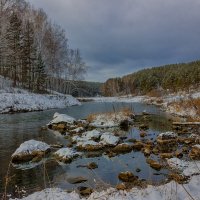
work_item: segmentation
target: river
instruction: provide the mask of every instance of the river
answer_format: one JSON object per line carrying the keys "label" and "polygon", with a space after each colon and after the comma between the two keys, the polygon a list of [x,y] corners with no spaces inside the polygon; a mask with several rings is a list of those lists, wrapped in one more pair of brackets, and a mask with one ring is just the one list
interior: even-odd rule
{"label": "river", "polygon": [[[150,167],[145,161],[146,159],[142,152],[131,152],[131,153],[119,155],[113,158],[109,158],[105,156],[93,157],[86,156],[82,158],[77,159],[70,164],[59,164],[53,160],[48,160],[45,165],[40,165],[30,169],[17,169],[11,165],[9,172],[10,181],[8,185],[8,193],[14,194],[19,196],[19,191],[23,189],[30,193],[48,187],[59,187],[70,190],[76,189],[77,186],[88,186],[99,189],[109,185],[115,186],[119,182],[118,177],[118,173],[122,171],[133,171],[140,179],[144,179],[156,184],[165,181],[167,172],[167,169],[163,169],[158,172]],[[149,123],[148,138],[153,139],[161,132],[171,130],[171,124],[166,114],[160,111],[157,107],[140,103],[106,103],[88,102],[78,106],[68,107],[64,109],[49,110],[40,112],[36,112],[13,114],[0,115],[0,193],[4,193],[4,181],[8,168],[12,153],[18,148],[20,144],[29,139],[34,139],[44,141],[49,144],[54,144],[59,142],[65,145],[67,144],[67,140],[60,135],[56,134],[49,130],[41,130],[41,126],[45,125],[51,120],[54,113],[57,112],[67,114],[78,119],[86,118],[88,114],[111,111],[128,106],[133,109],[135,113],[139,114],[145,110],[150,113],[153,114]],[[73,185],[67,182],[67,178],[74,176],[84,176],[89,180],[83,184]],[[125,134],[129,138],[139,138],[139,131],[137,127],[133,127]],[[98,164],[98,168],[94,170],[89,170],[85,168],[76,167],[91,162],[95,162]],[[135,172],[138,167],[141,171],[139,172]]]}

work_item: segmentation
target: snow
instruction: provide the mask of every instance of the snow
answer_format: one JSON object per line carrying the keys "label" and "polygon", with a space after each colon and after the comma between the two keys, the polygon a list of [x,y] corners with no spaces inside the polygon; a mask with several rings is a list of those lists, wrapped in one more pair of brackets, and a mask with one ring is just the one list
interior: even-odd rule
{"label": "snow", "polygon": [[48,125],[51,124],[56,124],[64,122],[71,124],[73,124],[75,122],[75,118],[72,117],[65,114],[60,114],[56,112],[53,117],[53,120],[48,123]]}
{"label": "snow", "polygon": [[82,154],[80,152],[76,152],[76,151],[70,148],[62,148],[60,149],[54,153],[56,155],[62,158],[73,158],[80,155]]}
{"label": "snow", "polygon": [[93,131],[88,131],[83,133],[82,136],[84,138],[89,140],[94,139],[98,139],[99,138],[101,133],[99,132],[101,131],[95,130],[91,130]]}
{"label": "snow", "polygon": [[51,148],[50,147],[48,144],[47,144],[43,142],[34,140],[31,140],[27,141],[21,144],[19,148],[13,153],[12,157],[16,155],[26,154],[30,154],[37,151],[43,151],[43,152]]}
{"label": "snow", "polygon": [[163,132],[165,133],[161,133],[157,136],[163,139],[172,139],[177,138],[178,135],[176,133],[172,132]]}
{"label": "snow", "polygon": [[[51,199],[56,200],[80,200],[79,195],[76,193],[75,192],[69,193],[66,192],[61,189],[57,188],[49,188],[47,189],[46,189],[40,192],[36,192],[32,194],[27,197],[23,198],[23,200],[53,200]],[[15,200],[17,200],[16,198]]]}
{"label": "snow", "polygon": [[100,144],[92,140],[81,140],[83,141],[78,141],[77,144],[78,147],[84,147],[82,148],[89,146],[87,145],[94,146],[102,146]]}
{"label": "snow", "polygon": [[0,90],[0,113],[18,112],[25,111],[38,111],[42,110],[60,108],[64,108],[68,106],[76,105],[80,105],[80,102],[76,99],[70,95],[58,95],[38,94],[32,93],[22,89],[14,88],[5,88]]}
{"label": "snow", "polygon": [[181,171],[182,171],[183,175],[187,176],[191,176],[196,174],[200,174],[200,161],[189,161],[181,160],[177,158],[170,158],[172,159],[167,159],[167,162],[170,167],[177,169]]}
{"label": "snow", "polygon": [[76,128],[70,131],[72,132],[79,133],[85,129],[83,127],[79,127],[77,128]]}
{"label": "snow", "polygon": [[138,102],[143,102],[143,101],[145,97],[146,96],[134,96],[134,97],[130,95],[128,96],[112,97],[92,97],[84,98],[80,98],[80,100],[86,100],[98,102],[121,102],[125,103]]}
{"label": "snow", "polygon": [[103,133],[100,139],[100,144],[107,145],[113,145],[113,146],[117,145],[117,144],[119,141],[119,137],[114,136],[113,134],[109,132],[104,132],[106,133]]}
{"label": "snow", "polygon": [[[174,181],[172,181],[166,184],[159,186],[153,186],[149,185],[148,187],[144,189],[132,188],[131,190],[127,191],[119,191],[113,188],[109,188],[100,192],[95,192],[90,195],[87,199],[90,200],[98,199],[99,200],[156,200],[154,199],[164,200],[168,199],[171,200],[175,199],[179,200],[198,199],[199,199],[200,192],[199,187],[200,189],[200,176],[193,176],[189,182],[190,183],[184,184],[179,184]],[[23,198],[23,200],[44,200],[42,199],[49,200],[53,199],[56,200],[86,200],[86,198],[82,198],[75,192],[68,193],[62,190],[57,188],[52,188],[54,189],[46,189],[40,192],[36,192],[32,194],[27,197]]]}

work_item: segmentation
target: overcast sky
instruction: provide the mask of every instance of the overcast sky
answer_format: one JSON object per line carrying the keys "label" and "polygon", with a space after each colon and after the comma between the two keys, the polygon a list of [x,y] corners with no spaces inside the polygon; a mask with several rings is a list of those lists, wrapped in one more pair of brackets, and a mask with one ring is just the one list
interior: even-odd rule
{"label": "overcast sky", "polygon": [[92,81],[104,81],[111,77],[121,76],[147,67],[163,65],[164,64],[184,62],[200,59],[200,0],[28,0],[36,7],[43,8],[52,20],[63,27],[66,31],[69,41],[69,45],[73,48],[80,48],[84,60],[90,68],[85,79]]}

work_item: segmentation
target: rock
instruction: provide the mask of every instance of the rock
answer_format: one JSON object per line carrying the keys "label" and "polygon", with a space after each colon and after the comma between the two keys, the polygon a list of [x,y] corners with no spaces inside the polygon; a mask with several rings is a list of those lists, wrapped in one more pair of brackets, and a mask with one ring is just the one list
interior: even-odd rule
{"label": "rock", "polygon": [[117,190],[126,190],[127,188],[124,183],[119,183],[121,184],[117,184],[116,187]]}
{"label": "rock", "polygon": [[123,144],[119,144],[111,150],[116,153],[121,153],[128,152],[132,151],[133,147],[130,145],[126,143],[121,143]]}
{"label": "rock", "polygon": [[128,139],[128,142],[136,143],[134,142],[138,141],[134,138],[130,138],[132,139]]}
{"label": "rock", "polygon": [[173,153],[161,153],[160,156],[160,158],[164,159],[165,158],[172,158],[173,157]]}
{"label": "rock", "polygon": [[52,144],[50,145],[52,149],[53,148],[61,148],[65,145],[58,143],[56,144]]}
{"label": "rock", "polygon": [[97,151],[103,149],[103,148],[102,144],[100,144],[94,141],[90,140],[88,141],[82,141],[78,142],[76,147],[78,150],[87,151]]}
{"label": "rock", "polygon": [[155,148],[153,148],[152,152],[154,153],[152,154],[158,155],[159,154],[159,150],[156,146]]}
{"label": "rock", "polygon": [[182,158],[183,156],[183,154],[181,150],[177,150],[175,153],[175,156],[178,158]]}
{"label": "rock", "polygon": [[137,168],[136,171],[137,172],[139,173],[141,170],[140,168]]}
{"label": "rock", "polygon": [[151,152],[151,149],[147,147],[144,147],[143,152],[145,156],[150,156]]}
{"label": "rock", "polygon": [[162,133],[158,135],[157,139],[157,143],[160,145],[172,145],[177,142],[177,134],[173,132],[164,132],[166,133]]}
{"label": "rock", "polygon": [[121,121],[119,126],[120,126],[121,129],[127,131],[131,123],[130,124],[130,120],[124,120],[122,121]]}
{"label": "rock", "polygon": [[106,132],[102,134],[100,138],[100,144],[101,144],[105,146],[113,146],[117,145],[119,141],[119,137],[114,136],[113,134],[109,132]]}
{"label": "rock", "polygon": [[87,180],[87,179],[81,176],[77,177],[73,177],[67,178],[67,181],[71,184],[76,184],[84,182],[88,181]]}
{"label": "rock", "polygon": [[133,182],[138,179],[138,177],[133,175],[133,173],[128,171],[127,172],[123,172],[119,173],[118,177],[121,181],[126,182]]}
{"label": "rock", "polygon": [[27,162],[33,160],[35,157],[35,161],[38,158],[46,156],[44,155],[50,152],[50,146],[47,144],[46,143],[34,140],[30,140],[21,144],[19,148],[13,153],[12,158],[12,162],[14,163],[18,163]]}
{"label": "rock", "polygon": [[142,124],[139,126],[140,131],[141,130],[146,130],[150,127],[148,125]]}
{"label": "rock", "polygon": [[148,135],[147,134],[146,132],[141,132],[140,135],[140,137],[144,137]]}
{"label": "rock", "polygon": [[77,152],[70,148],[62,148],[60,149],[54,153],[54,155],[56,158],[58,160],[62,162],[68,163],[70,162],[75,158],[81,155],[81,153],[79,152]]}
{"label": "rock", "polygon": [[169,173],[169,178],[175,181],[180,184],[186,183],[185,182],[189,179],[187,177],[176,173],[171,173],[170,175]]}
{"label": "rock", "polygon": [[142,142],[138,141],[133,144],[133,149],[136,150],[140,151],[144,146],[144,144]]}
{"label": "rock", "polygon": [[98,165],[94,162],[92,162],[88,164],[87,167],[89,169],[94,169],[98,168]]}
{"label": "rock", "polygon": [[162,165],[158,163],[158,162],[151,159],[146,159],[146,162],[154,169],[159,171],[162,167]]}
{"label": "rock", "polygon": [[189,155],[191,159],[196,160],[200,159],[200,145],[194,145],[191,150],[189,154]]}
{"label": "rock", "polygon": [[88,187],[85,187],[81,186],[77,188],[79,192],[80,195],[83,196],[89,196],[93,191],[94,190]]}
{"label": "rock", "polygon": [[187,146],[183,146],[185,147],[182,147],[182,151],[185,153],[188,153],[189,151],[188,147]]}

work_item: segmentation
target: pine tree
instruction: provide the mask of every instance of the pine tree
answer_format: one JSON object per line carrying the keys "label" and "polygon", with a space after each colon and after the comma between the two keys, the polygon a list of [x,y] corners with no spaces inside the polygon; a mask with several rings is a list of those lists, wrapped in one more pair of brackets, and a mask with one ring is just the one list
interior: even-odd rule
{"label": "pine tree", "polygon": [[22,85],[26,88],[28,87],[29,90],[33,89],[32,86],[32,82],[34,82],[34,69],[36,57],[36,49],[34,45],[34,36],[33,25],[29,20],[26,22],[25,29],[23,36],[23,40],[22,57],[22,74],[21,79]]}

